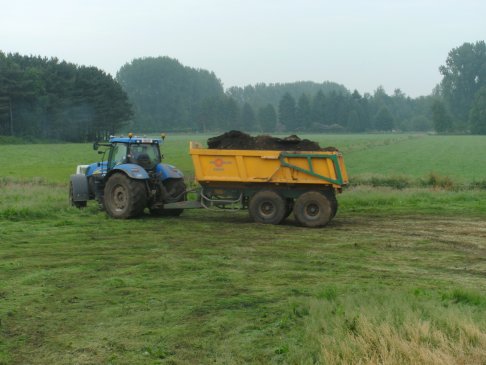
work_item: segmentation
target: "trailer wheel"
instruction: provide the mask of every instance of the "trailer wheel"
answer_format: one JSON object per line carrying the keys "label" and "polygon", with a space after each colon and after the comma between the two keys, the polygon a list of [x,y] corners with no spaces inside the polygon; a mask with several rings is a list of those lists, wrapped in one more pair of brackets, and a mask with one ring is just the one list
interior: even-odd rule
{"label": "trailer wheel", "polygon": [[122,173],[117,173],[108,178],[104,191],[104,203],[107,213],[114,218],[124,219],[136,217],[141,215],[146,205],[146,195],[145,184],[143,180],[138,180],[132,179]]}
{"label": "trailer wheel", "polygon": [[294,207],[294,216],[298,223],[307,227],[321,227],[326,225],[333,217],[333,210],[331,202],[324,194],[316,191],[311,191],[303,194],[296,200]]}
{"label": "trailer wheel", "polygon": [[332,217],[333,219],[336,214],[338,209],[338,202],[336,198],[335,191],[333,190],[329,190],[325,192],[326,197],[328,198],[331,204],[332,212]]}
{"label": "trailer wheel", "polygon": [[75,201],[74,198],[74,192],[73,183],[71,180],[70,184],[69,193],[69,201],[71,206],[78,208],[83,208],[87,206],[87,201]]}
{"label": "trailer wheel", "polygon": [[267,190],[257,192],[250,200],[249,205],[249,214],[255,222],[269,224],[280,224],[285,217],[286,211],[286,202],[280,195],[273,191]]}

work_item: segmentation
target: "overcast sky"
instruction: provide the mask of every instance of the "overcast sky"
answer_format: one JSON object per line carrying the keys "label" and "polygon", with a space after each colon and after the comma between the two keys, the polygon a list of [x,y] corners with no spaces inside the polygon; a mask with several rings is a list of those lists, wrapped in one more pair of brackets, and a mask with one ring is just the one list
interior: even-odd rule
{"label": "overcast sky", "polygon": [[333,81],[361,92],[372,92],[381,84],[389,94],[397,87],[412,97],[429,94],[441,78],[437,67],[445,63],[449,51],[465,42],[475,42],[486,38],[486,0],[441,1],[397,0],[332,0],[158,0],[0,0],[0,50],[6,53],[13,52],[59,58],[79,64],[96,66],[114,75],[121,66],[135,58],[147,56],[168,56],[179,60],[182,64],[215,72],[226,88],[263,82],[268,83],[308,80],[318,82]]}

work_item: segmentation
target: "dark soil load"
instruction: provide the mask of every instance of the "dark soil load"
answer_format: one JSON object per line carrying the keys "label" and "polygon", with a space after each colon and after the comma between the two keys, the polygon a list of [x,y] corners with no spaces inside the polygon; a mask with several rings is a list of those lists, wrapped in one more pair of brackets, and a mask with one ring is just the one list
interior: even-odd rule
{"label": "dark soil load", "polygon": [[221,135],[207,139],[208,149],[224,149],[247,150],[267,150],[290,151],[339,151],[334,147],[329,147],[321,148],[318,143],[307,139],[301,139],[294,134],[284,138],[273,137],[266,135],[261,135],[254,137],[239,131],[232,130]]}

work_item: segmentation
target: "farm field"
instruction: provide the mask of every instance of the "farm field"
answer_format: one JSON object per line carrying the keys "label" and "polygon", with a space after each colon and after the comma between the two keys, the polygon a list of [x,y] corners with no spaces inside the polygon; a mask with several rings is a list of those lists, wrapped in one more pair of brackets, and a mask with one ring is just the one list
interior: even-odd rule
{"label": "farm field", "polygon": [[[367,178],[373,176],[392,176],[405,177],[413,179],[426,178],[432,173],[448,177],[458,182],[486,181],[486,161],[483,157],[486,153],[486,139],[482,136],[443,136],[412,134],[386,134],[370,135],[300,135],[301,138],[307,138],[317,141],[323,146],[336,146],[345,154],[346,162],[351,178]],[[32,146],[20,145],[0,145],[0,162],[8,161],[3,175],[22,179],[40,177],[47,181],[57,183],[65,183],[77,164],[97,161],[101,158],[92,149],[90,144],[37,144]],[[169,135],[162,148],[166,161],[179,167],[187,175],[192,176],[192,166],[188,152],[188,141],[205,142],[210,135]]]}
{"label": "farm field", "polygon": [[[198,210],[186,211],[180,218],[144,218],[125,221],[111,220],[92,202],[82,212],[67,205],[67,180],[77,164],[96,161],[98,157],[89,144],[0,145],[0,162],[5,168],[0,183],[0,364],[341,364],[486,364],[486,356],[486,192],[486,137],[410,135],[306,135],[324,146],[333,145],[343,151],[352,184],[339,198],[339,212],[329,226],[320,230],[297,227],[291,218],[278,227],[252,223],[246,212],[222,213]],[[181,168],[190,177],[192,172],[187,140],[205,141],[208,136],[168,136],[163,150],[167,161]]]}

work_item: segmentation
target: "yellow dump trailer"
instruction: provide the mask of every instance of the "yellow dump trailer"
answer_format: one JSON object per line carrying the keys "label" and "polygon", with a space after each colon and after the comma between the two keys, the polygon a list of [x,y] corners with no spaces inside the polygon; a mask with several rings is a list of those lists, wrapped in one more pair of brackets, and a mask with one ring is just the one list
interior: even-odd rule
{"label": "yellow dump trailer", "polygon": [[229,208],[234,207],[247,208],[255,221],[263,223],[278,224],[293,212],[296,219],[301,225],[312,227],[324,226],[335,216],[338,206],[335,193],[340,192],[342,187],[348,183],[348,179],[342,153],[335,151],[294,151],[241,150],[207,149],[191,141],[190,148],[196,179],[202,187],[200,198],[203,206],[207,208]]}
{"label": "yellow dump trailer", "polygon": [[289,184],[304,184],[329,185],[338,189],[347,184],[348,180],[341,152],[300,152],[253,150],[223,150],[205,149],[191,141],[190,152],[193,162],[196,180],[203,185],[219,182],[258,183]]}

